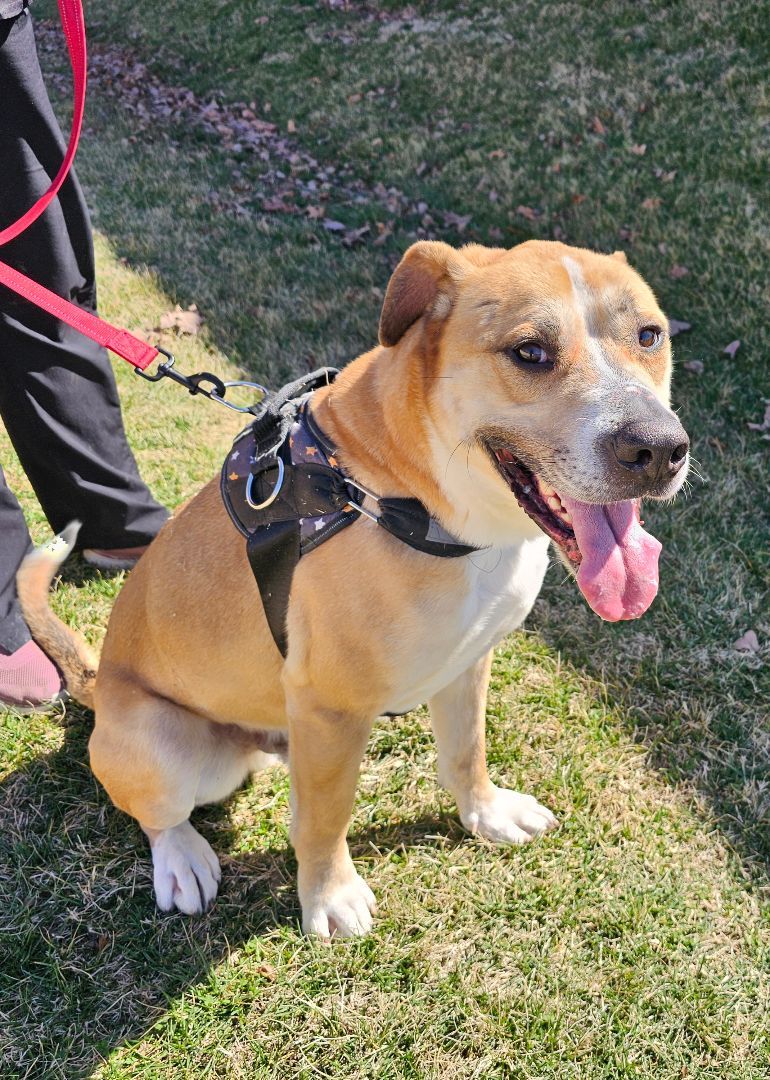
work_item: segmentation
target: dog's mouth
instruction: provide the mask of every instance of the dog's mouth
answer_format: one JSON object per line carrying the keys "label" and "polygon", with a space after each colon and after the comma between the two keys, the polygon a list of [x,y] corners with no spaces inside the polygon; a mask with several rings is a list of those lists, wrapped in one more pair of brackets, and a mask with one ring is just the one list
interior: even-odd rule
{"label": "dog's mouth", "polygon": [[629,500],[604,504],[582,502],[560,493],[528,467],[509,449],[489,446],[489,451],[498,470],[506,481],[522,509],[559,548],[576,576],[578,586],[593,610],[608,622],[638,618],[645,612],[654,599],[658,589],[658,559],[661,549],[660,542],[644,530],[639,514],[640,500]]}

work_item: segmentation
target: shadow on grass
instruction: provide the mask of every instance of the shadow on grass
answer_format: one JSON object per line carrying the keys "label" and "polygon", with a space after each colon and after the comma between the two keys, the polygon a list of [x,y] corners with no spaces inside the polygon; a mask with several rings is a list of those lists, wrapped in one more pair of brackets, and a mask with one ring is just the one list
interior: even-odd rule
{"label": "shadow on grass", "polygon": [[[248,854],[222,855],[237,843],[227,804],[196,810],[192,820],[221,856],[223,877],[219,897],[208,914],[196,917],[160,913],[153,903],[150,852],[135,822],[114,808],[87,768],[87,743],[91,728],[90,714],[71,705],[63,721],[64,742],[58,750],[24,764],[0,785],[0,844],[5,877],[0,887],[5,945],[0,982],[0,1016],[5,1015],[0,1034],[0,1059],[6,1063],[2,1075],[86,1076],[119,1045],[139,1039],[166,1012],[169,1002],[200,982],[238,946],[259,949],[259,939],[267,934],[296,933],[300,916],[295,883],[295,865],[290,846],[268,846]],[[372,857],[372,847],[394,848],[462,841],[464,834],[456,819],[438,817],[352,833],[349,841],[355,858]]]}

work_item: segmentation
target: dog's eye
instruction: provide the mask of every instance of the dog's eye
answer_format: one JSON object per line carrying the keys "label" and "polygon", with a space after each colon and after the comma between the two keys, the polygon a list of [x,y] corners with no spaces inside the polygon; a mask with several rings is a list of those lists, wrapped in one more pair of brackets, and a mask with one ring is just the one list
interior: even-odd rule
{"label": "dog's eye", "polygon": [[536,342],[525,342],[520,345],[505,350],[510,357],[524,364],[535,366],[552,366],[552,360],[545,348]]}
{"label": "dog's eye", "polygon": [[658,327],[643,327],[639,332],[638,338],[641,346],[646,349],[656,346],[661,341],[661,332]]}

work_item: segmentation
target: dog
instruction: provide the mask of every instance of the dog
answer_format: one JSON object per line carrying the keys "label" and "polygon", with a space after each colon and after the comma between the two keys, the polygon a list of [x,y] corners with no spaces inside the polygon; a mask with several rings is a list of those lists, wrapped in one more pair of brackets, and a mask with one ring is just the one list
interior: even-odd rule
{"label": "dog", "polygon": [[74,542],[72,532],[28,556],[17,577],[20,600],[33,635],[61,668],[72,696],[95,709],[90,764],[116,806],[136,818],[150,842],[159,908],[197,914],[213,902],[221,879],[217,855],[188,820],[195,806],[225,799],[252,771],[288,756],[291,781],[291,838],[296,854],[303,930],[322,937],[363,935],[371,929],[376,900],[350,859],[346,837],[362,757],[374,718],[428,703],[436,740],[438,782],[451,792],[466,830],[500,844],[521,844],[556,827],[556,817],[532,796],[494,786],[485,762],[485,705],[493,647],[526,619],[540,590],[553,545],[594,612],[607,621],[638,618],[657,592],[659,543],[641,527],[640,499],[671,499],[685,481],[689,463],[689,438],[670,406],[671,353],[667,322],[652,291],[619,251],[609,256],[555,242],[528,241],[509,250],[421,241],[409,248],[389,281],[381,314],[378,346],[351,362],[332,385],[314,392],[311,415],[337,448],[344,473],[370,492],[418,499],[451,535],[479,550],[463,558],[438,558],[403,544],[364,516],[297,563],[287,613],[288,651],[284,661],[270,633],[241,537],[228,518],[215,480],[176,513],[132,572],[115,603],[98,667],[83,639],[52,616],[47,589]]}

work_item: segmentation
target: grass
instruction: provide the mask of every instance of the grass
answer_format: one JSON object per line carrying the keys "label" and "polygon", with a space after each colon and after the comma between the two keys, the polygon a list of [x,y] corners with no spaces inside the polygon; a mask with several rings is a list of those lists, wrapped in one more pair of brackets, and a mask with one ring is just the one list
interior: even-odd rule
{"label": "grass", "polygon": [[[433,749],[424,713],[377,725],[364,765],[351,833],[353,855],[380,899],[382,913],[371,939],[327,948],[299,934],[284,774],[264,774],[222,806],[198,812],[196,822],[224,858],[223,892],[205,919],[159,915],[151,902],[149,861],[137,828],[111,806],[86,767],[90,716],[76,706],[30,719],[3,713],[0,731],[0,956],[0,1052],[3,1077],[179,1078],[184,1077],[512,1077],[534,1080],[765,1078],[770,1070],[768,873],[770,869],[770,516],[769,443],[749,428],[770,395],[765,288],[768,260],[765,4],[714,3],[416,3],[164,3],[147,12],[125,0],[109,0],[90,11],[95,76],[79,169],[96,217],[102,310],[137,330],[150,330],[174,303],[197,303],[206,319],[203,335],[174,342],[184,370],[240,371],[273,384],[324,362],[341,364],[372,343],[387,276],[403,248],[419,235],[511,245],[532,235],[605,249],[624,248],[674,316],[694,324],[676,343],[675,396],[703,473],[687,497],[645,515],[665,545],[661,596],[638,625],[599,623],[556,567],[525,629],[499,647],[489,703],[490,759],[494,776],[538,794],[564,821],[558,834],[526,849],[501,851],[463,836],[448,798],[435,787]],[[144,475],[168,506],[180,502],[214,472],[239,421],[173,387],[150,387],[120,370],[126,420]],[[73,565],[53,597],[58,610],[98,642],[120,582]],[[278,128],[255,154],[206,122],[202,107],[214,96],[227,107],[241,101]],[[8,447],[0,442],[0,459],[38,537],[47,527]],[[195,97],[158,116],[132,65],[142,63],[153,87],[187,86]],[[58,109],[66,116],[65,65],[45,34],[43,53]],[[731,643],[751,626],[762,644],[756,656],[735,653]],[[721,351],[735,337],[743,343],[733,361]],[[693,357],[705,362],[700,377],[681,366]]]}

